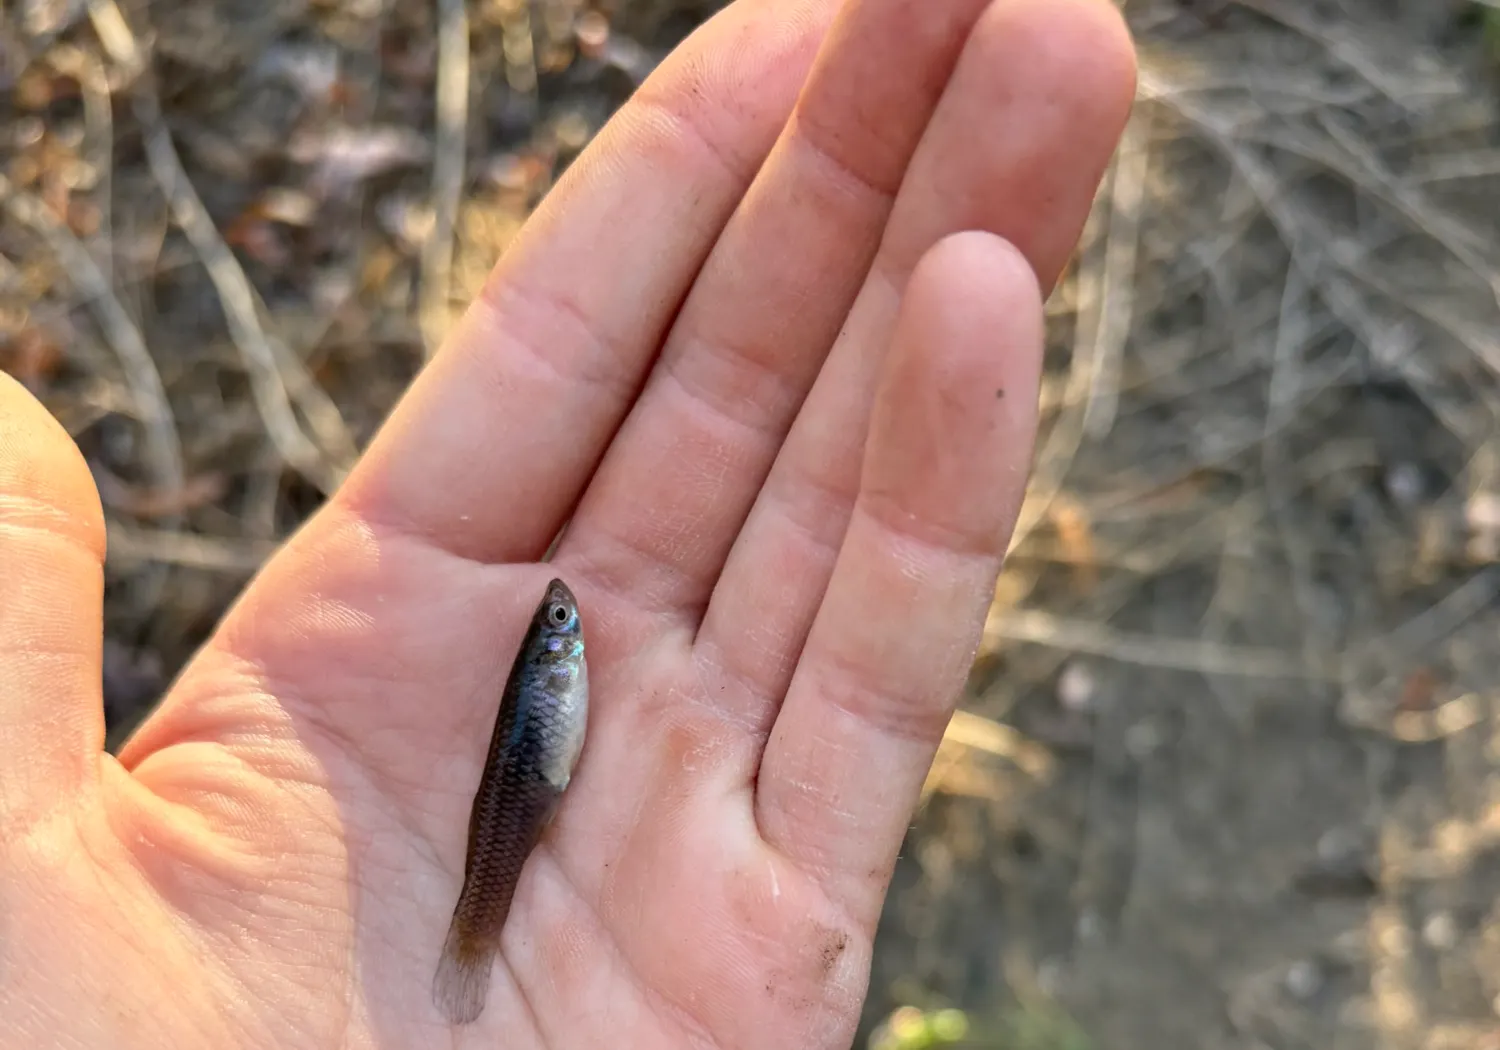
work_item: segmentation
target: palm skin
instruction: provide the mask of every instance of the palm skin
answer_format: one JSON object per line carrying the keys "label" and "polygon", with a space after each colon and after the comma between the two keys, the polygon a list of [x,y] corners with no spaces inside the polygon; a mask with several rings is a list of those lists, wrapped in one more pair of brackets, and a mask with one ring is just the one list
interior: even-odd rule
{"label": "palm skin", "polygon": [[[102,514],[85,466],[66,435],[19,386],[0,377],[0,777],[0,1044],[21,1047],[848,1047],[864,997],[873,932],[903,832],[969,662],[1022,491],[1034,428],[1042,298],[1070,251],[1133,96],[1131,42],[1107,0],[738,0],[681,46],[572,167],[345,484],[266,567],[118,759],[105,755],[99,693]],[[429,1000],[430,981],[462,874],[468,811],[512,651],[549,576],[572,585],[583,611],[593,697],[583,758],[553,825],[523,874],[483,1014],[472,1026],[449,1028]],[[569,528],[548,564],[539,561],[565,521]]]}

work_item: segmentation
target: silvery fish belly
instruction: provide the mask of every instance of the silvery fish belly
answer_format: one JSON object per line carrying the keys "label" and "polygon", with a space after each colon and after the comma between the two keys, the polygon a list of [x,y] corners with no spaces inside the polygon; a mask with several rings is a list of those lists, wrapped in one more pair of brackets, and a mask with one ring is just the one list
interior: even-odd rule
{"label": "silvery fish belly", "polygon": [[466,1024],[477,1018],[483,1009],[493,963],[521,870],[551,819],[576,766],[582,747],[587,719],[588,681],[584,639],[576,599],[563,581],[554,578],[537,608],[514,662],[502,697],[485,765],[471,811],[465,877],[432,985],[433,1002],[452,1024]]}

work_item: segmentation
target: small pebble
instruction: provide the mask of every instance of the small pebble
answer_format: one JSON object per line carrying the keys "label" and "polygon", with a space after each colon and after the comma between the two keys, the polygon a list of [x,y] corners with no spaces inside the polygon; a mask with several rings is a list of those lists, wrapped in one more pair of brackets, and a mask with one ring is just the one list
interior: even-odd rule
{"label": "small pebble", "polygon": [[317,219],[318,204],[310,195],[298,189],[278,186],[266,189],[259,201],[260,213],[268,220],[294,226],[308,226]]}
{"label": "small pebble", "polygon": [[1059,674],[1056,686],[1056,696],[1062,708],[1072,713],[1083,713],[1091,708],[1097,688],[1096,679],[1087,664],[1079,661],[1070,661]]}
{"label": "small pebble", "polygon": [[11,131],[13,144],[19,148],[33,146],[41,142],[46,132],[46,124],[42,119],[33,115],[23,115],[13,120]]}
{"label": "small pebble", "polygon": [[604,47],[610,38],[610,27],[607,17],[596,11],[587,11],[580,16],[575,24],[575,33],[580,49],[586,54],[592,56],[598,54]]}
{"label": "small pebble", "polygon": [[1459,932],[1453,915],[1447,911],[1440,911],[1429,917],[1422,927],[1422,939],[1431,947],[1440,951],[1450,950],[1457,944]]}
{"label": "small pebble", "polygon": [[380,199],[376,207],[377,220],[383,229],[405,249],[414,252],[420,250],[435,226],[435,213],[427,202],[395,194]]}
{"label": "small pebble", "polygon": [[1470,529],[1476,531],[1490,532],[1500,529],[1500,494],[1481,492],[1469,498],[1465,508],[1465,519]]}
{"label": "small pebble", "polygon": [[1301,960],[1290,966],[1285,976],[1285,985],[1289,993],[1298,999],[1305,1000],[1311,998],[1322,986],[1323,976],[1319,967],[1311,961]]}
{"label": "small pebble", "polygon": [[1421,470],[1415,463],[1403,462],[1394,465],[1386,472],[1385,487],[1390,498],[1399,505],[1409,507],[1417,503],[1423,495],[1425,486]]}

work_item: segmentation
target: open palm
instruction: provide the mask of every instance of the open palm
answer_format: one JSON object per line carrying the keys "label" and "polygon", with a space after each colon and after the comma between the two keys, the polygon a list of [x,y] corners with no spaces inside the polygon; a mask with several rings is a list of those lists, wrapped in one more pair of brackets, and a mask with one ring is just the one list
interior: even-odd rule
{"label": "open palm", "polygon": [[[0,378],[0,913],[0,1042],[27,1047],[820,1047],[848,1046],[865,992],[872,935],[904,829],[967,668],[1022,491],[1035,423],[1042,297],[1070,251],[1133,94],[1131,46],[1108,0],[738,0],[681,46],[572,167],[342,488],[264,570],[117,761],[103,754],[99,695],[101,515],[87,472],[67,437],[18,386]],[[462,872],[468,812],[513,649],[552,574],[577,592],[587,637],[592,707],[583,758],[554,823],[523,873],[482,1016],[463,1029],[446,1026],[428,993]]]}

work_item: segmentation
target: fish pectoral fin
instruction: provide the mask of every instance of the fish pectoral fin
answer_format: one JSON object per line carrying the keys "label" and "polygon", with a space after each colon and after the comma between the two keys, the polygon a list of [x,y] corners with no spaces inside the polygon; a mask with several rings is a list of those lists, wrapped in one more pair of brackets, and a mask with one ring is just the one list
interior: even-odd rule
{"label": "fish pectoral fin", "polygon": [[561,804],[563,790],[566,786],[566,778],[564,785],[555,789],[540,817],[540,826],[546,829],[552,822]]}

